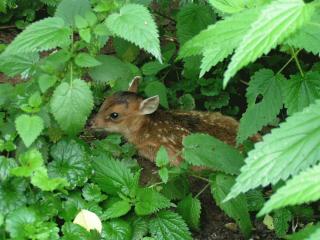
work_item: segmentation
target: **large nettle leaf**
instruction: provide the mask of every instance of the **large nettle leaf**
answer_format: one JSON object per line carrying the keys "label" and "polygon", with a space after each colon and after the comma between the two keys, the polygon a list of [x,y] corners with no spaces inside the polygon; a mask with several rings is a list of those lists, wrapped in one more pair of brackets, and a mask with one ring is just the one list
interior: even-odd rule
{"label": "large nettle leaf", "polygon": [[241,169],[241,173],[237,178],[236,182],[227,198],[230,199],[241,193],[260,186],[265,186],[277,183],[280,179],[285,180],[290,176],[296,174],[319,161],[320,157],[320,114],[319,110],[320,106],[320,99],[315,104],[311,105],[300,112],[294,114],[290,117],[288,117],[286,122],[280,124],[280,128],[272,130],[271,134],[264,136],[264,141],[256,144],[255,149],[251,151],[245,161],[246,163]]}
{"label": "large nettle leaf", "polygon": [[[87,180],[90,174],[90,168],[88,160],[87,155],[84,149],[80,144],[73,140],[63,140],[54,145],[51,149],[51,155],[54,160],[48,164],[48,170],[49,176],[54,177],[63,178],[67,179],[71,186],[71,187],[80,186],[84,184]],[[41,177],[41,174],[38,176]]]}
{"label": "large nettle leaf", "polygon": [[[281,88],[284,78],[282,75],[275,75],[271,70],[265,69],[261,69],[253,75],[252,79],[250,80],[246,95],[248,104],[248,108],[241,118],[239,130],[237,138],[237,142],[240,143],[260,130],[264,126],[275,120],[277,115],[280,111],[283,105],[282,95]],[[263,97],[260,102],[256,103],[257,99],[262,96]]]}
{"label": "large nettle leaf", "polygon": [[30,25],[12,41],[3,54],[8,55],[20,53],[25,52],[34,52],[45,51],[53,49],[57,47],[61,47],[69,45],[71,43],[70,36],[72,32],[70,28],[65,25],[63,19],[56,17],[51,17],[39,21],[34,23]]}
{"label": "large nettle leaf", "polygon": [[310,20],[303,25],[297,32],[293,34],[287,39],[285,43],[296,48],[302,48],[309,52],[311,52],[316,55],[320,53],[320,44],[319,46],[320,38],[320,10],[318,9],[317,9]]}
{"label": "large nettle leaf", "polygon": [[309,71],[303,76],[299,75],[295,75],[291,77],[289,81],[285,81],[283,85],[284,94],[285,98],[284,99],[286,108],[288,109],[288,114],[290,115],[296,112],[302,111],[304,108],[308,106],[316,100],[320,98],[320,72],[313,72]]}
{"label": "large nettle leaf", "polygon": [[244,158],[239,151],[217,139],[211,136],[203,134],[191,134],[183,139],[183,156],[186,161],[191,164],[195,166],[203,166],[210,167],[216,170],[224,172],[230,174],[239,174],[240,169],[244,162]]}
{"label": "large nettle leaf", "polygon": [[251,234],[252,226],[245,196],[243,195],[238,196],[238,197],[227,202],[223,202],[223,201],[229,192],[232,186],[234,185],[235,181],[234,177],[228,175],[222,174],[218,174],[211,177],[211,190],[213,197],[220,208],[224,210],[227,215],[235,220],[246,237],[249,237]]}
{"label": "large nettle leaf", "polygon": [[215,8],[220,11],[224,13],[230,14],[234,14],[235,13],[240,12],[249,8],[255,7],[263,4],[267,2],[270,2],[270,0],[209,0],[209,3]]}
{"label": "large nettle leaf", "polygon": [[289,205],[293,205],[305,203],[313,201],[320,199],[320,187],[319,183],[320,179],[320,164],[311,168],[310,168],[296,176],[286,182],[286,185],[280,188],[276,193],[272,195],[269,201],[268,201],[260,212],[259,215],[265,214],[275,209],[281,208]]}
{"label": "large nettle leaf", "polygon": [[19,135],[22,139],[25,145],[28,147],[34,142],[41,133],[44,127],[44,124],[42,118],[38,116],[31,116],[24,114],[16,118],[15,123],[17,131]]}
{"label": "large nettle leaf", "polygon": [[153,237],[158,240],[191,240],[192,238],[187,226],[183,220],[181,216],[176,213],[169,211],[164,210],[156,214],[154,218],[150,220],[149,225],[149,229]]}
{"label": "large nettle leaf", "polygon": [[114,35],[118,36],[127,40],[135,44],[144,49],[151,54],[161,62],[161,57],[159,37],[157,28],[155,23],[150,13],[147,8],[141,5],[135,4],[127,4],[121,8],[119,13],[110,14],[106,20],[107,26]]}
{"label": "large nettle leaf", "polygon": [[181,8],[177,16],[177,36],[179,40],[180,45],[182,45],[188,40],[197,34],[204,29],[209,25],[214,23],[215,18],[216,18],[213,11],[205,5],[193,4],[187,4]]}
{"label": "large nettle leaf", "polygon": [[62,129],[68,133],[73,135],[79,132],[83,127],[93,107],[93,98],[92,93],[87,83],[79,79],[75,79],[70,83],[64,82],[59,85],[55,90],[51,102],[51,111],[57,121]]}
{"label": "large nettle leaf", "polygon": [[236,73],[236,72],[249,63],[254,61],[262,55],[267,53],[285,40],[286,37],[293,33],[309,20],[313,13],[314,7],[309,4],[305,4],[303,0],[277,0],[263,8],[258,19],[252,24],[250,28],[242,39],[224,75],[224,87],[228,82]]}
{"label": "large nettle leaf", "polygon": [[57,7],[55,14],[56,17],[60,17],[64,20],[66,24],[73,26],[75,26],[75,16],[79,15],[80,16],[85,16],[85,14],[91,10],[90,2],[87,0],[62,0]]}

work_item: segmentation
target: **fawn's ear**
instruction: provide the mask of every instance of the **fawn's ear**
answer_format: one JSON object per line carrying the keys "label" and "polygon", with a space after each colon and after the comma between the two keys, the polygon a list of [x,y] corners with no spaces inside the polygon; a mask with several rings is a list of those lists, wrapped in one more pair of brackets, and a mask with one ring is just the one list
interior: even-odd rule
{"label": "fawn's ear", "polygon": [[139,76],[135,76],[137,77],[134,77],[131,81],[129,85],[128,91],[131,92],[137,93],[138,91],[139,83],[141,79],[141,77]]}
{"label": "fawn's ear", "polygon": [[139,110],[142,115],[150,114],[156,111],[159,105],[159,96],[158,95],[151,97],[144,100],[140,103],[140,105]]}

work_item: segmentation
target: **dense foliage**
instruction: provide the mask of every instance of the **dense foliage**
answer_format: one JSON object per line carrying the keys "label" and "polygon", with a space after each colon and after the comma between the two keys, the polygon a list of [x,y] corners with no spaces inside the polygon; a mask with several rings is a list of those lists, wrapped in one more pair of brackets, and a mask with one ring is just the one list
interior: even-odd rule
{"label": "dense foliage", "polygon": [[[286,0],[213,0],[204,1],[92,0],[50,0],[32,1],[6,0],[0,2],[1,22],[11,22],[24,29],[0,54],[0,72],[4,73],[7,83],[0,84],[0,234],[3,239],[164,239],[192,239],[192,232],[201,229],[200,216],[203,209],[199,197],[208,187],[217,206],[236,222],[245,238],[249,238],[253,227],[252,216],[257,215],[266,226],[287,239],[319,240],[320,231],[315,212],[317,207],[305,204],[320,200],[320,99],[320,66],[318,62],[320,51],[320,1]],[[100,140],[93,137],[86,127],[87,121],[108,94],[127,88],[130,81],[136,75],[144,76],[140,93],[145,96],[159,95],[162,108],[195,109],[222,112],[240,119],[240,126],[237,138],[241,151],[205,134],[193,134],[184,138],[182,155],[186,162],[177,167],[170,166],[167,151],[161,147],[156,158],[157,177],[142,185],[143,172],[137,163],[135,148],[117,135],[110,135]],[[206,184],[194,194],[190,189],[190,178],[202,179]],[[253,145],[248,138],[259,132],[264,135],[262,141]],[[288,228],[299,220],[307,227],[296,233],[296,227]],[[193,170],[193,166],[210,167],[202,173]],[[95,215],[89,221],[84,208]],[[10,83],[12,77],[20,79],[18,84]],[[16,7],[23,15],[15,16]]]}

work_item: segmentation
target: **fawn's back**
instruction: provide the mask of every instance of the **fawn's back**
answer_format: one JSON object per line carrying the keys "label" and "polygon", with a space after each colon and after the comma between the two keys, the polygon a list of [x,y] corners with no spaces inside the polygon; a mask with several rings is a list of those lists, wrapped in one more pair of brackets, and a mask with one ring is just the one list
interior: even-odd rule
{"label": "fawn's back", "polygon": [[140,155],[152,161],[154,161],[157,152],[161,145],[165,147],[170,157],[171,164],[176,165],[182,161],[180,154],[182,147],[182,142],[183,138],[191,133],[206,133],[211,135],[230,145],[235,145],[235,141],[238,127],[238,122],[232,118],[217,112],[177,111],[165,111],[158,109],[159,103],[159,97],[155,96],[147,99],[144,99],[137,94],[139,78],[135,78],[129,87],[128,91],[116,93],[105,100],[97,114],[91,122],[92,128],[112,132],[120,133],[130,142],[135,145]]}

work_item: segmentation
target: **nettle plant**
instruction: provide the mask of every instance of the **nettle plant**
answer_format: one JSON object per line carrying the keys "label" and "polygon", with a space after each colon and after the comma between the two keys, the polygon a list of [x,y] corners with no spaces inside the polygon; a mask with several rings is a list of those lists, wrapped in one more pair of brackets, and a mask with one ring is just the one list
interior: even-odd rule
{"label": "nettle plant", "polygon": [[[319,1],[305,3],[301,0],[261,0],[257,1],[209,0],[210,6],[204,2],[184,4],[174,19],[170,17],[160,22],[161,26],[172,20],[177,28],[176,36],[180,47],[178,58],[183,60],[183,70],[175,60],[176,44],[166,43],[161,50],[157,26],[147,6],[151,1],[110,1],[64,0],[59,3],[53,16],[31,24],[9,44],[0,56],[0,70],[10,77],[20,75],[24,80],[17,85],[1,84],[0,91],[0,232],[4,238],[21,239],[120,239],[192,239],[189,229],[196,230],[200,228],[201,203],[198,196],[209,187],[218,206],[238,224],[245,237],[250,238],[252,227],[250,212],[259,212],[259,217],[268,213],[265,223],[273,226],[279,236],[285,235],[294,216],[314,211],[309,207],[291,208],[287,206],[318,200],[318,196],[319,124],[320,73],[317,65],[302,65],[298,55],[303,52],[318,56],[320,52],[318,41],[320,37]],[[182,154],[186,162],[178,167],[171,167],[165,149],[159,149],[156,162],[159,178],[146,186],[140,185],[141,171],[134,160],[135,151],[132,145],[123,142],[119,136],[111,135],[102,140],[89,141],[84,127],[95,105],[101,104],[106,84],[112,91],[125,90],[133,76],[143,75],[145,79],[143,93],[148,96],[159,94],[161,107],[168,108],[170,104],[185,109],[191,109],[206,96],[204,108],[212,110],[221,109],[237,114],[237,109],[228,106],[230,97],[239,95],[229,81],[241,69],[279,45],[279,51],[289,55],[284,65],[275,71],[259,67],[248,68],[258,70],[251,76],[246,96],[248,107],[241,119],[238,140],[243,146],[241,152],[208,135],[194,134],[184,138]],[[270,133],[245,156],[250,147],[246,139],[274,121],[284,105],[289,116],[281,126]],[[102,232],[89,231],[72,222],[81,209],[86,209],[96,214],[102,222]],[[168,90],[158,76],[173,73],[184,78],[172,84]],[[206,184],[193,196],[187,177],[201,178]],[[276,192],[266,203],[260,188],[271,184]],[[306,229],[303,236],[317,239],[317,225]],[[190,166],[204,166],[214,170],[202,174],[190,170]],[[288,80],[284,72],[293,61],[297,67]],[[162,27],[161,33],[175,42],[175,34]],[[117,57],[101,53],[109,53],[110,38]],[[223,60],[234,52],[228,68]],[[156,58],[151,60],[139,48]],[[276,185],[281,179],[288,182]],[[160,8],[169,4],[164,0]]]}

